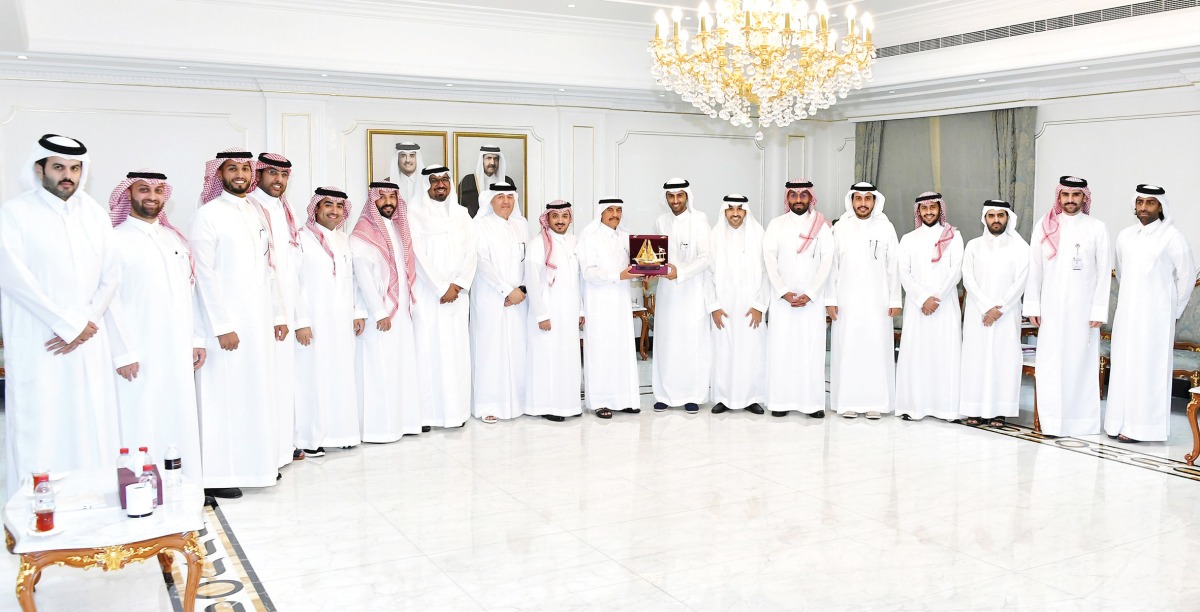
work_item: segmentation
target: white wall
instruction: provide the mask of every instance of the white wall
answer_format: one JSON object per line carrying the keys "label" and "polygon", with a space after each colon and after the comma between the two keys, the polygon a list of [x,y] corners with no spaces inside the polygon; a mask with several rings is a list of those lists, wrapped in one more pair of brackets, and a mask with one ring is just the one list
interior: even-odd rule
{"label": "white wall", "polygon": [[65,83],[0,78],[0,199],[20,192],[18,174],[35,139],[46,132],[77,137],[88,145],[95,161],[86,190],[102,203],[127,170],[150,166],[169,174],[176,191],[167,213],[182,227],[187,228],[201,188],[204,163],[218,150],[233,146],[281,152],[296,164],[288,197],[301,215],[315,185],[344,186],[359,209],[365,200],[367,181],[367,128],[521,133],[527,135],[529,171],[527,194],[532,224],[545,202],[561,197],[575,202],[578,228],[593,218],[596,199],[615,194],[626,198],[627,226],[637,231],[651,231],[654,217],[666,211],[660,184],[676,175],[693,181],[698,207],[712,213],[725,193],[740,192],[750,197],[755,215],[773,217],[782,211],[783,182],[791,175],[822,176],[826,160],[814,159],[813,148],[825,142],[836,124],[798,123],[784,133],[772,132],[760,142],[749,132],[699,115],[659,112],[622,111],[528,103],[495,104],[388,97],[272,93],[214,87],[187,87]]}
{"label": "white wall", "polygon": [[[1106,222],[1113,241],[1120,230],[1136,222],[1132,214],[1133,190],[1138,183],[1157,184],[1167,189],[1175,224],[1188,239],[1194,253],[1200,262],[1200,150],[1200,87],[1178,87],[1166,89],[1076,97],[1032,103],[1038,106],[1036,151],[1035,214],[1040,218],[1052,204],[1055,184],[1061,175],[1075,175],[1088,179],[1093,194],[1092,215]],[[853,167],[853,125],[847,122],[830,133],[845,134],[849,141],[844,147],[835,139],[827,141],[817,155],[836,161],[836,168]]]}

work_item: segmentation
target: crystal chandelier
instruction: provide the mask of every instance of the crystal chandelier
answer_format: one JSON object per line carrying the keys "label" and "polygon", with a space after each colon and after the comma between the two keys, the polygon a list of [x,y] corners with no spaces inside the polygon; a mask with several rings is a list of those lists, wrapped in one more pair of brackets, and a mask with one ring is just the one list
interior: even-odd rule
{"label": "crystal chandelier", "polygon": [[655,80],[710,116],[744,127],[753,126],[752,107],[756,106],[759,126],[785,126],[813,115],[873,78],[871,67],[875,60],[871,16],[865,13],[857,20],[855,6],[846,6],[847,34],[842,39],[829,24],[829,12],[824,0],[817,1],[814,12],[809,13],[807,2],[787,0],[717,0],[712,18],[706,0],[699,3],[699,29],[691,38],[681,23],[682,11],[675,7],[671,23],[660,9],[654,38],[649,45]]}

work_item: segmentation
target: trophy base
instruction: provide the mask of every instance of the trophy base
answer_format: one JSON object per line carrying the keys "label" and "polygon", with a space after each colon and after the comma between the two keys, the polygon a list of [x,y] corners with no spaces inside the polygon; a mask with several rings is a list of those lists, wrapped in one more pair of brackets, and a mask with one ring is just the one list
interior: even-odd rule
{"label": "trophy base", "polygon": [[633,272],[645,276],[664,276],[668,274],[668,266],[663,265],[659,266],[643,266],[633,265]]}

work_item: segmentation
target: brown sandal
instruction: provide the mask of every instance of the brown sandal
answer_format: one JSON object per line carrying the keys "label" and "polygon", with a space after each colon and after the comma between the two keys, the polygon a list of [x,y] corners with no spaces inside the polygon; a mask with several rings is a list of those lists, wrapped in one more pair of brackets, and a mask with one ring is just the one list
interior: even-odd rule
{"label": "brown sandal", "polygon": [[596,416],[602,419],[610,419],[612,416],[612,411],[607,408],[600,408],[595,411],[596,412]]}

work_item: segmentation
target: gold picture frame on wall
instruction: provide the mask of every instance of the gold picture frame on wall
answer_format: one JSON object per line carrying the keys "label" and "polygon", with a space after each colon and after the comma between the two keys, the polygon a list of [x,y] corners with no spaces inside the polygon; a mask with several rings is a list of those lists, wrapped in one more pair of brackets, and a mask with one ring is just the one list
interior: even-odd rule
{"label": "gold picture frame on wall", "polygon": [[414,142],[420,146],[421,161],[425,165],[440,163],[448,166],[449,159],[448,132],[442,131],[372,129],[367,129],[368,182],[379,181],[389,177],[396,152],[396,144],[404,142]]}
{"label": "gold picture frame on wall", "polygon": [[[478,181],[472,180],[468,186],[463,179],[475,175],[480,159],[480,148],[484,146],[499,148],[505,162],[505,174],[512,179],[522,199],[522,214],[528,218],[528,138],[527,134],[511,133],[454,132],[455,185],[460,204],[466,206],[473,217],[479,206],[487,203],[478,203]],[[465,195],[463,187],[467,187]]]}

